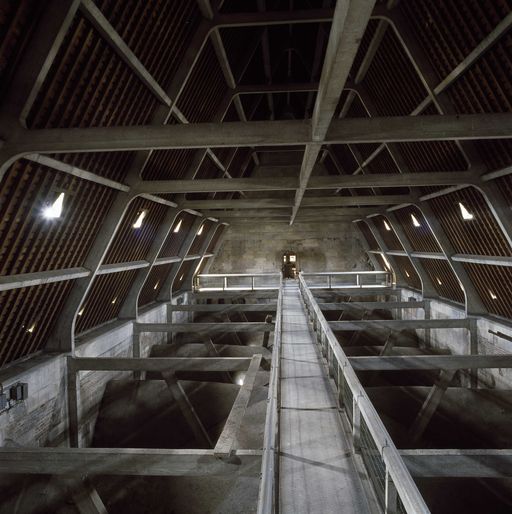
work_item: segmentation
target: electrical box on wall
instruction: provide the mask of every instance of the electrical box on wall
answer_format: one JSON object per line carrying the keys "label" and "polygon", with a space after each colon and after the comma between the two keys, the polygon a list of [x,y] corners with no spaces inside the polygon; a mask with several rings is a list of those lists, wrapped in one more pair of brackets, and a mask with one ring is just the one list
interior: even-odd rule
{"label": "electrical box on wall", "polygon": [[20,401],[25,400],[28,396],[28,384],[26,383],[18,383],[10,387],[9,391],[10,395],[10,400],[13,401]]}

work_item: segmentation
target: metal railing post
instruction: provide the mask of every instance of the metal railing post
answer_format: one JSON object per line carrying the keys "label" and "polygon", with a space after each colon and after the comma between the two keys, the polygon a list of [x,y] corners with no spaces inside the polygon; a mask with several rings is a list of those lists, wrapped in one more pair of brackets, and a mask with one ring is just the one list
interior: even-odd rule
{"label": "metal railing post", "polygon": [[353,408],[352,425],[353,445],[356,453],[360,453],[361,449],[361,413],[357,401],[357,396],[353,394],[352,410]]}

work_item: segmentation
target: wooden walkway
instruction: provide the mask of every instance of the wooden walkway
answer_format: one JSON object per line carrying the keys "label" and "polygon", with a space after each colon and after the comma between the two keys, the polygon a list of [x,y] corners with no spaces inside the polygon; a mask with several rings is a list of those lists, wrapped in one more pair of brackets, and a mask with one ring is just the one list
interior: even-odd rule
{"label": "wooden walkway", "polygon": [[342,427],[335,393],[330,383],[319,349],[314,340],[314,334],[308,320],[296,281],[286,281],[284,285],[282,330],[280,438],[280,457],[279,482],[280,514],[320,513],[324,514],[345,513],[365,514],[370,512],[364,490],[353,460],[353,450]]}

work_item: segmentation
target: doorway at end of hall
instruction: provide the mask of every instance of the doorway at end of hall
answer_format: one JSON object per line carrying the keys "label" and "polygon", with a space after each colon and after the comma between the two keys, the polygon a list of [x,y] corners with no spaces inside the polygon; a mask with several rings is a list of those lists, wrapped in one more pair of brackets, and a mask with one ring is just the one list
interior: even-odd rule
{"label": "doorway at end of hall", "polygon": [[297,254],[294,252],[284,252],[282,260],[282,267],[283,279],[296,279],[298,273],[297,258]]}

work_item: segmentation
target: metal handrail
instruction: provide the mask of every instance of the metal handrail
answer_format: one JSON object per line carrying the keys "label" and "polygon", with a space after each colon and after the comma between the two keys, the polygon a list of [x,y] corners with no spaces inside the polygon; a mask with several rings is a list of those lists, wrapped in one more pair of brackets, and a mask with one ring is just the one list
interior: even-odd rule
{"label": "metal handrail", "polygon": [[279,290],[276,313],[274,336],[268,394],[267,400],[266,419],[265,424],[260,488],[259,492],[257,514],[269,514],[277,511],[276,505],[278,500],[277,495],[277,487],[279,432],[279,403],[280,393],[279,389],[280,377],[280,357],[282,325],[282,296],[283,290],[281,276],[279,286]]}
{"label": "metal handrail", "polygon": [[[303,274],[299,275],[299,287],[307,309],[313,321],[314,327],[322,341],[325,340],[328,344],[337,363],[339,376],[343,376],[347,385],[351,391],[353,399],[353,408],[365,421],[374,443],[380,454],[386,470],[386,475],[390,477],[398,495],[405,509],[408,514],[426,514],[430,512],[413,479],[391,438],[353,369],[347,357],[325,318],[304,279]],[[360,434],[354,433],[354,439],[358,439]],[[360,427],[354,427],[355,433]],[[329,359],[329,352],[326,353]]]}
{"label": "metal handrail", "polygon": [[[328,280],[325,285],[330,289],[334,287],[339,288],[346,287],[350,288],[359,287],[368,287],[372,286],[377,287],[389,287],[393,286],[393,274],[387,271],[378,271],[361,270],[357,271],[350,271],[336,272],[332,271],[328,272],[301,272],[301,276],[305,278],[308,277],[324,277]],[[355,283],[333,286],[333,278],[340,277],[349,277],[351,276],[355,277]],[[382,284],[363,284],[363,277],[377,277],[382,275],[384,279]]]}
{"label": "metal handrail", "polygon": [[[207,274],[200,274],[195,276],[194,281],[194,290],[197,291],[203,289],[200,284],[201,280],[214,279],[221,279],[219,286],[211,287],[208,289],[225,291],[230,289],[235,290],[255,290],[256,288],[261,289],[277,289],[280,287],[281,279],[281,273],[271,272],[266,273],[229,273]],[[235,278],[242,278],[240,279],[250,278],[250,285],[228,286],[229,279],[233,279]],[[255,281],[259,278],[268,278],[272,277],[276,279],[276,284],[263,286],[257,286]]]}

